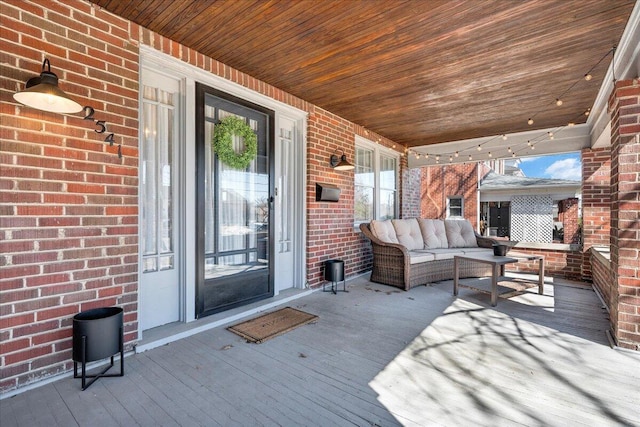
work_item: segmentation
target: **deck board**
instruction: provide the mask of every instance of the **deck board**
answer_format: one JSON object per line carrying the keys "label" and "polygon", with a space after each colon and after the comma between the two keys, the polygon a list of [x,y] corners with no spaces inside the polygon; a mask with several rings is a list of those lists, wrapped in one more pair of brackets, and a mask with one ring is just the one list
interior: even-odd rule
{"label": "deck board", "polygon": [[640,353],[610,348],[605,332],[608,328],[607,314],[594,292],[588,288],[546,283],[544,296],[535,287],[517,296],[500,299],[497,307],[491,307],[489,296],[463,287],[456,299],[449,281],[404,292],[360,278],[349,282],[349,293],[313,293],[288,304],[319,316],[317,321],[260,344],[250,344],[220,326],[126,358],[124,377],[102,378],[85,391],[80,391],[80,380],[68,377],[1,400],[2,426],[114,426],[118,425],[219,426],[310,426],[549,425],[639,426]]}

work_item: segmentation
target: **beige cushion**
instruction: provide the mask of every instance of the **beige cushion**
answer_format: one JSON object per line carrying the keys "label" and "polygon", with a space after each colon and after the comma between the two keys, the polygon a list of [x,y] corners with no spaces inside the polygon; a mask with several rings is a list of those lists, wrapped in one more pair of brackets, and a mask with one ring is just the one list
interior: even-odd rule
{"label": "beige cushion", "polygon": [[386,220],[382,221],[376,220],[371,220],[370,226],[372,234],[380,240],[386,243],[393,243],[398,244],[399,242],[393,225],[391,220]]}
{"label": "beige cushion", "polygon": [[434,255],[430,253],[422,251],[415,251],[415,250],[409,252],[410,260],[410,264],[414,264],[432,261],[436,258],[435,257]]}
{"label": "beige cushion", "polygon": [[433,255],[435,260],[442,260],[453,259],[457,255],[464,255],[462,251],[459,249],[435,248],[437,249],[430,249],[427,251]]}
{"label": "beige cushion", "polygon": [[418,221],[424,242],[424,249],[435,248],[448,248],[448,242],[445,229],[444,222],[443,220],[435,219],[427,219],[419,218]]}
{"label": "beige cushion", "polygon": [[424,243],[420,229],[416,218],[411,218],[409,219],[393,219],[392,221],[399,243],[406,247],[408,250],[419,249],[424,249]]}
{"label": "beige cushion", "polygon": [[468,220],[445,220],[445,228],[448,242],[450,248],[478,247],[477,242],[473,228],[471,224]]}

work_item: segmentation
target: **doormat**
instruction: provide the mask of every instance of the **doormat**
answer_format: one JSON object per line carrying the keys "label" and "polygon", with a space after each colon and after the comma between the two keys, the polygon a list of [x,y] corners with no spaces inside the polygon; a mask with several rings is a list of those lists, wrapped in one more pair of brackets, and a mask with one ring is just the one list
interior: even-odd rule
{"label": "doormat", "polygon": [[287,332],[298,327],[316,320],[319,317],[290,307],[286,307],[281,309],[229,327],[226,329],[244,338],[249,342],[256,343],[261,343],[267,340]]}

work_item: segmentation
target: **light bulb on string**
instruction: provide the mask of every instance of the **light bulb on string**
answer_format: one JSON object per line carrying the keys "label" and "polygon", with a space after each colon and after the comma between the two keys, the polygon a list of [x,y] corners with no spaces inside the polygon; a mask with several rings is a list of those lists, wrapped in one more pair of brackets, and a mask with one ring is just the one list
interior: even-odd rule
{"label": "light bulb on string", "polygon": [[507,135],[505,134],[503,134],[502,137],[503,140],[507,140]]}
{"label": "light bulb on string", "polygon": [[575,123],[573,122],[569,122],[568,125],[568,127],[574,127],[575,125]]}
{"label": "light bulb on string", "polygon": [[439,162],[440,158],[440,156],[438,155],[436,155],[436,162]]}
{"label": "light bulb on string", "polygon": [[586,110],[584,114],[585,116],[589,116],[590,114],[590,109],[592,108],[590,108]]}
{"label": "light bulb on string", "polygon": [[425,155],[425,159],[429,160],[427,159],[429,159],[429,155],[427,152]]}
{"label": "light bulb on string", "polygon": [[535,146],[533,145],[531,145],[531,150],[535,150]]}
{"label": "light bulb on string", "polygon": [[556,105],[559,106],[563,105],[563,101],[561,99],[557,98],[556,101]]}
{"label": "light bulb on string", "polygon": [[589,73],[585,74],[584,78],[586,81],[590,81],[591,80],[593,76]]}
{"label": "light bulb on string", "polygon": [[454,155],[456,158],[459,157],[459,153],[457,150]]}
{"label": "light bulb on string", "polygon": [[554,135],[553,132],[548,132],[549,139],[552,140],[554,139]]}
{"label": "light bulb on string", "polygon": [[531,146],[531,142],[529,141],[527,141],[527,145],[530,147]]}
{"label": "light bulb on string", "polygon": [[511,147],[508,147],[508,152],[511,153],[512,151]]}
{"label": "light bulb on string", "polygon": [[516,153],[514,151],[512,154],[513,159],[514,158],[516,157]]}
{"label": "light bulb on string", "polygon": [[479,144],[477,147],[477,151],[481,151],[482,149],[481,145]]}
{"label": "light bulb on string", "polygon": [[472,161],[472,155],[469,155],[468,160],[471,161]]}
{"label": "light bulb on string", "polygon": [[491,158],[492,158],[492,153],[490,152],[488,152],[488,157]]}
{"label": "light bulb on string", "polygon": [[532,125],[534,122],[532,118],[529,118],[527,123],[529,124],[527,125]]}
{"label": "light bulb on string", "polygon": [[452,163],[453,159],[453,157],[451,156],[449,156],[449,163]]}

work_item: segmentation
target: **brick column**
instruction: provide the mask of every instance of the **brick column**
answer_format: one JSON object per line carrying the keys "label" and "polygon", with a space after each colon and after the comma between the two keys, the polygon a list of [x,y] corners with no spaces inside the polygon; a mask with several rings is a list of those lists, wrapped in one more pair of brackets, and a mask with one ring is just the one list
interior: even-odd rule
{"label": "brick column", "polygon": [[610,176],[611,170],[611,154],[610,147],[582,150],[582,203],[583,251],[582,278],[591,279],[591,269],[589,251],[592,246],[609,246],[610,228],[611,196]]}
{"label": "brick column", "polygon": [[613,289],[611,314],[612,330],[619,346],[633,349],[640,350],[640,265],[638,260],[640,255],[639,243],[640,237],[640,144],[638,140],[640,133],[640,83],[637,79],[617,81],[608,102],[612,120],[611,151],[611,252],[612,272],[617,286]]}
{"label": "brick column", "polygon": [[560,201],[559,206],[559,215],[563,225],[564,234],[563,239],[563,243],[568,244],[578,244],[580,239],[579,221],[578,214],[578,198],[570,198]]}

